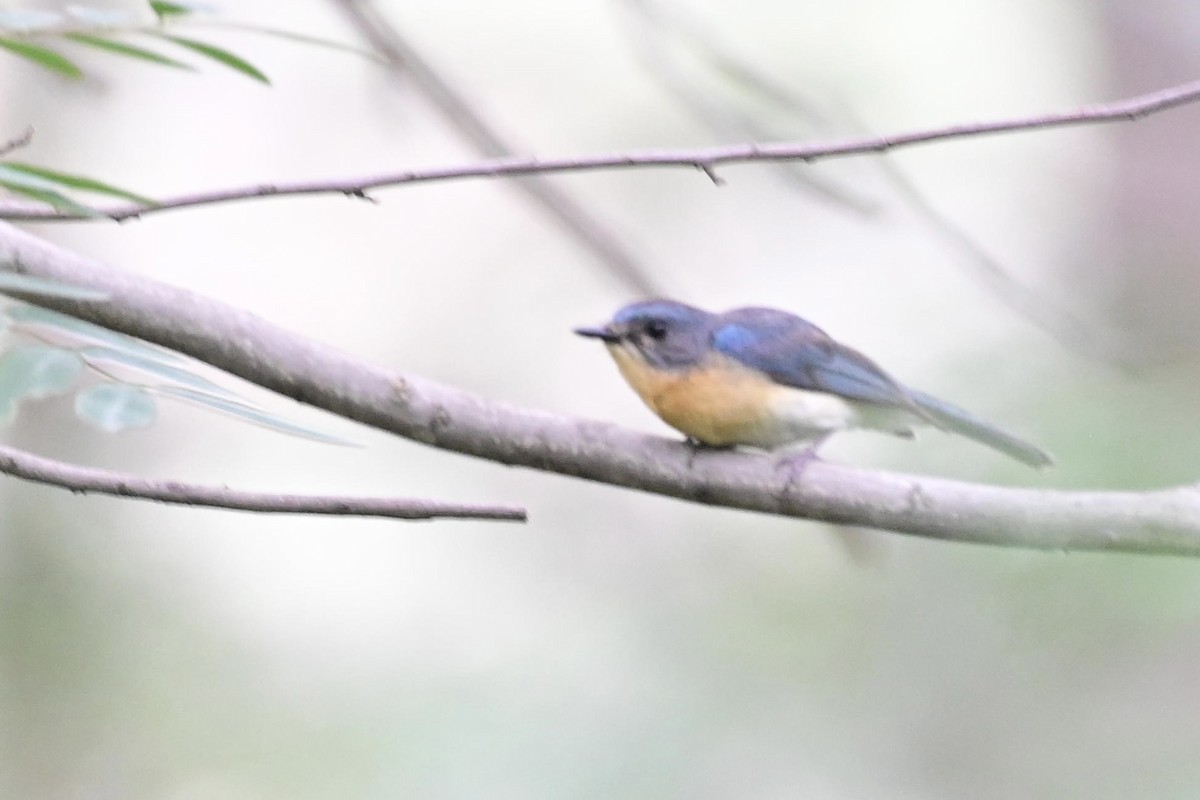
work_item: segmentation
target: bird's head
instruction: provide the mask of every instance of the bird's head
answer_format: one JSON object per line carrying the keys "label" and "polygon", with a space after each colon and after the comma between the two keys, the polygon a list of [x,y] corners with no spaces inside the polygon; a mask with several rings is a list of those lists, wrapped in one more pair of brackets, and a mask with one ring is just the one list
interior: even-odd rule
{"label": "bird's head", "polygon": [[670,300],[651,300],[628,305],[620,309],[608,323],[598,327],[585,327],[574,329],[577,335],[603,340],[613,353],[635,358],[657,369],[674,370],[686,369],[700,364],[708,352],[714,315],[701,309]]}

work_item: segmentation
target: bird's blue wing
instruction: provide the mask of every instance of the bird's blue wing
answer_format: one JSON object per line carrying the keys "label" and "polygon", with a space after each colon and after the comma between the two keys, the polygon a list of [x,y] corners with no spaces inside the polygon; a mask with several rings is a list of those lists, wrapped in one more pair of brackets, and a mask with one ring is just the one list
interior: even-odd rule
{"label": "bird's blue wing", "polygon": [[713,332],[712,347],[720,353],[769,376],[776,382],[790,387],[833,394],[856,401],[912,407],[914,402],[906,389],[865,356],[833,340],[818,327],[789,313],[767,308],[745,308],[724,313]]}

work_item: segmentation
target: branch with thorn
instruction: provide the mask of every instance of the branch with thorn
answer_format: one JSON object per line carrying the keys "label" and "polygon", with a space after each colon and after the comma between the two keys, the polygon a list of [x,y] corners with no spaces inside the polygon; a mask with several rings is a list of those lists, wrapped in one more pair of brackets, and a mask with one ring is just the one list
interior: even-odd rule
{"label": "branch with thorn", "polygon": [[777,468],[774,458],[744,451],[697,452],[683,443],[621,429],[615,425],[504,405],[416,376],[378,367],[212,299],[105,266],[44,241],[10,225],[0,223],[0,262],[6,269],[104,292],[104,303],[45,297],[37,302],[53,309],[176,350],[288,397],[430,446],[493,461],[678,498],[686,501],[799,518],[902,532],[936,539],[1055,550],[1103,550],[1200,555],[1200,485],[1142,492],[1064,491],[1007,488],[813,462],[798,482]]}
{"label": "branch with thorn", "polygon": [[[1136,120],[1200,100],[1200,80],[1107,104],[1095,104],[1072,110],[1000,120],[958,124],[883,136],[871,136],[816,143],[754,143],[697,148],[640,150],[618,153],[552,158],[511,156],[487,159],[465,165],[409,170],[349,179],[320,180],[241,187],[181,195],[164,199],[153,206],[124,203],[98,207],[99,214],[118,222],[175,209],[275,197],[334,194],[359,197],[373,189],[465,179],[516,177],[607,170],[658,168],[686,168],[700,171],[719,185],[713,171],[724,165],[790,161],[812,162],[833,158],[885,152],[916,145],[997,134]],[[25,202],[0,203],[0,219],[29,222],[79,221],[90,218]]]}

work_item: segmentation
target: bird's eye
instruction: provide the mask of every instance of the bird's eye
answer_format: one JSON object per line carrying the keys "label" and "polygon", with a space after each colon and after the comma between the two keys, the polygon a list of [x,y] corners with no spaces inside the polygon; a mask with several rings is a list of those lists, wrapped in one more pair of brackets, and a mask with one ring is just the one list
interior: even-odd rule
{"label": "bird's eye", "polygon": [[655,341],[661,341],[667,336],[667,328],[664,323],[657,321],[651,321],[645,325],[645,334]]}

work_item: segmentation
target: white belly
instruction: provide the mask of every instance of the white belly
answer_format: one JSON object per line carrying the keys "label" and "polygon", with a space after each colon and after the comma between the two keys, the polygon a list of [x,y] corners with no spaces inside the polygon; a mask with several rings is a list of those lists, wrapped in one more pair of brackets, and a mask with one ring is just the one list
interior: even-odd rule
{"label": "white belly", "polygon": [[778,391],[774,400],[775,420],[769,426],[765,426],[759,441],[750,444],[773,449],[796,442],[812,440],[828,433],[851,428],[869,428],[904,435],[911,435],[912,415],[907,409],[852,402],[832,394],[789,388]]}

